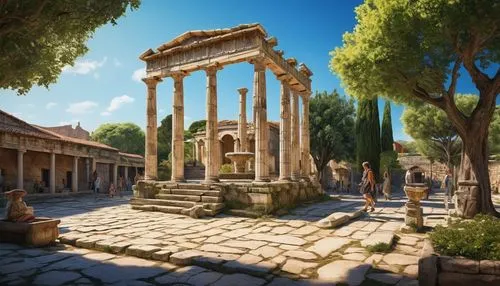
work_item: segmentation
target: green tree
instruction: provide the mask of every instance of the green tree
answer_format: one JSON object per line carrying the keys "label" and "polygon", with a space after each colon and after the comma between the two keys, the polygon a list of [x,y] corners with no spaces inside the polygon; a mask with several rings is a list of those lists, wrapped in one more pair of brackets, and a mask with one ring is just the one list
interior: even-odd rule
{"label": "green tree", "polygon": [[393,136],[392,122],[391,115],[391,108],[390,101],[386,101],[385,103],[382,123],[381,130],[381,150],[382,152],[389,151],[393,151],[393,145],[394,141]]}
{"label": "green tree", "polygon": [[310,126],[311,154],[314,160],[318,173],[320,182],[325,183],[323,180],[323,171],[330,160],[334,160],[338,162],[353,157],[354,149],[354,120],[355,112],[353,102],[340,96],[335,89],[332,93],[323,92],[315,94],[310,101]]}
{"label": "green tree", "polygon": [[[376,94],[404,104],[420,104],[424,102],[435,106],[445,112],[455,128],[463,143],[462,161],[459,176],[461,180],[477,180],[480,188],[477,212],[499,215],[492,204],[490,182],[488,172],[488,128],[494,114],[496,98],[500,91],[500,69],[494,64],[500,62],[500,6],[497,1],[485,0],[463,0],[459,1],[431,0],[368,0],[355,9],[357,24],[352,32],[344,34],[343,45],[332,52],[331,68],[341,79],[348,93],[358,98],[370,98]],[[467,73],[478,91],[480,100],[471,115],[466,115],[457,108],[454,100],[456,88],[462,72]],[[462,200],[458,206],[459,210],[465,210]],[[473,211],[467,211],[466,216],[474,215]]]}
{"label": "green tree", "polygon": [[193,134],[197,132],[204,131],[205,131],[206,124],[206,120],[197,120],[199,121],[194,121],[189,127],[188,129],[191,134]]}
{"label": "green tree", "polygon": [[363,99],[359,100],[358,105],[356,123],[356,163],[358,170],[362,169],[362,163],[368,160],[375,175],[378,177],[380,172],[380,158],[381,148],[379,116],[378,105],[378,98],[374,97],[373,99]]}
{"label": "green tree", "polygon": [[0,64],[2,70],[0,77],[0,88],[16,90],[19,95],[25,94],[35,85],[47,87],[56,81],[63,68],[68,65],[72,66],[76,58],[86,53],[88,49],[86,42],[90,39],[97,28],[110,22],[114,25],[117,19],[125,13],[128,7],[135,9],[139,7],[140,0],[111,0],[107,1],[95,0],[82,1],[68,0],[51,1],[47,0],[36,0],[20,1],[8,0],[0,2]]}
{"label": "green tree", "polygon": [[92,140],[111,146],[118,149],[122,152],[144,155],[145,147],[145,135],[139,126],[133,123],[106,123],[99,126],[91,135]]}
{"label": "green tree", "polygon": [[159,163],[165,160],[169,160],[169,155],[172,149],[172,116],[173,115],[169,114],[162,120],[160,125],[157,130],[158,142],[158,148],[157,153]]}

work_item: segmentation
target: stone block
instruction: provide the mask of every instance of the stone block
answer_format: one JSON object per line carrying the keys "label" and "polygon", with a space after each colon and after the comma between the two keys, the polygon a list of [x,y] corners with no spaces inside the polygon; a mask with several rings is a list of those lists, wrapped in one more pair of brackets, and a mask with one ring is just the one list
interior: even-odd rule
{"label": "stone block", "polygon": [[428,257],[423,257],[419,259],[418,264],[418,280],[420,286],[436,286],[438,279],[438,256],[426,256]]}
{"label": "stone block", "polygon": [[131,246],[127,248],[126,253],[128,255],[134,256],[142,258],[147,258],[145,259],[151,258],[153,253],[161,250],[161,248],[157,246],[149,245],[131,245]]}
{"label": "stone block", "polygon": [[467,286],[475,285],[488,286],[495,286],[500,285],[500,276],[493,275],[479,274],[454,273],[450,272],[441,272],[438,277],[438,281],[439,285]]}
{"label": "stone block", "polygon": [[480,266],[480,273],[485,274],[499,275],[500,277],[500,261],[485,260],[481,260],[479,264]]}
{"label": "stone block", "polygon": [[394,237],[394,233],[389,231],[383,231],[379,232],[375,232],[369,235],[368,237],[361,241],[361,246],[366,247],[370,247],[380,243],[383,243],[388,245],[392,245],[392,242]]}
{"label": "stone block", "polygon": [[468,259],[459,258],[444,256],[439,256],[439,262],[440,268],[442,272],[449,272],[466,273],[475,274],[479,273],[479,261]]}
{"label": "stone block", "polygon": [[32,222],[27,223],[27,222],[18,223],[0,220],[0,241],[3,242],[18,243],[33,246],[44,246],[55,243],[55,240],[59,237],[58,225],[61,220],[39,217]]}

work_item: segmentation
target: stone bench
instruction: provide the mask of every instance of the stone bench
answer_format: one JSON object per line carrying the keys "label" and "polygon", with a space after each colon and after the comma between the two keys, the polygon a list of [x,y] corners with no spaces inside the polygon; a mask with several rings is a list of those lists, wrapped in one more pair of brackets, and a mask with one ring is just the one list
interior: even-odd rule
{"label": "stone bench", "polygon": [[12,222],[4,220],[0,220],[0,242],[6,242],[19,244],[23,244],[31,246],[44,246],[55,243],[55,240],[59,237],[58,225],[61,220],[42,217],[38,217],[32,222]]}

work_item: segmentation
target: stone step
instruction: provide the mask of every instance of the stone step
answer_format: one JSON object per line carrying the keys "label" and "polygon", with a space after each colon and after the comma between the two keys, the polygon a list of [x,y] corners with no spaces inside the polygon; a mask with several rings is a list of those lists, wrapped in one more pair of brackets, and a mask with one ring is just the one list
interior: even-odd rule
{"label": "stone step", "polygon": [[182,201],[201,202],[201,196],[187,195],[166,194],[165,194],[160,194],[156,195],[157,200],[158,199],[171,200]]}
{"label": "stone step", "polygon": [[[201,195],[207,196],[218,197],[222,195],[222,193],[221,191],[211,190],[200,190],[180,189],[170,189],[168,194],[188,195],[190,195],[203,196]],[[163,189],[159,192],[162,193]]]}
{"label": "stone step", "polygon": [[141,205],[155,205],[172,206],[188,208],[195,206],[196,204],[195,202],[187,201],[170,200],[156,199],[148,199],[134,198],[130,200],[131,205],[132,204]]}
{"label": "stone step", "polygon": [[220,203],[224,201],[224,198],[222,197],[220,197],[204,196],[206,195],[202,196],[201,197],[202,202],[213,203]]}
{"label": "stone step", "polygon": [[167,213],[176,214],[181,214],[181,212],[186,208],[180,207],[169,206],[153,205],[132,205],[132,209],[148,211],[155,211]]}
{"label": "stone step", "polygon": [[225,204],[223,203],[203,203],[203,208],[206,209],[210,210],[217,211],[217,212],[222,210],[223,208],[224,210]]}

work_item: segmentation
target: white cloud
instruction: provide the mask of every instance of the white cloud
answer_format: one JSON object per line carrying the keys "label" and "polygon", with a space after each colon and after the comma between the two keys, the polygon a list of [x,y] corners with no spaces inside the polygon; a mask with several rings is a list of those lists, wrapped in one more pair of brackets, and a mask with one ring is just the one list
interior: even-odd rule
{"label": "white cloud", "polygon": [[98,106],[98,103],[91,101],[84,101],[82,102],[81,102],[69,104],[69,106],[66,110],[66,112],[74,114],[83,114],[92,112],[94,108]]}
{"label": "white cloud", "polygon": [[54,102],[50,102],[48,103],[47,103],[45,107],[47,108],[45,109],[50,109],[58,104]]}
{"label": "white cloud", "polygon": [[159,109],[158,113],[160,114],[164,114],[165,113],[165,109]]}
{"label": "white cloud", "polygon": [[115,97],[111,100],[110,104],[106,110],[108,112],[112,112],[119,109],[122,105],[129,103],[131,103],[135,101],[135,99],[127,95],[123,95],[121,96]]}
{"label": "white cloud", "polygon": [[116,57],[115,59],[114,57],[113,62],[116,67],[118,67],[122,66],[122,64]]}
{"label": "white cloud", "polygon": [[67,73],[78,74],[87,74],[101,67],[106,63],[108,57],[104,57],[102,61],[83,60],[75,62],[74,66],[66,66],[63,68],[63,72]]}
{"label": "white cloud", "polygon": [[135,81],[142,83],[142,78],[145,78],[146,76],[146,70],[145,68],[141,68],[139,69],[138,69],[133,72],[132,79]]}
{"label": "white cloud", "polygon": [[102,113],[101,111],[101,116],[110,116],[111,114],[111,113],[107,111],[103,111]]}
{"label": "white cloud", "polygon": [[76,125],[81,121],[78,119],[72,119],[69,121],[60,121],[58,124],[59,126],[64,125]]}
{"label": "white cloud", "polygon": [[95,79],[99,79],[100,76],[99,73],[98,74],[97,72],[93,74],[93,76]]}

